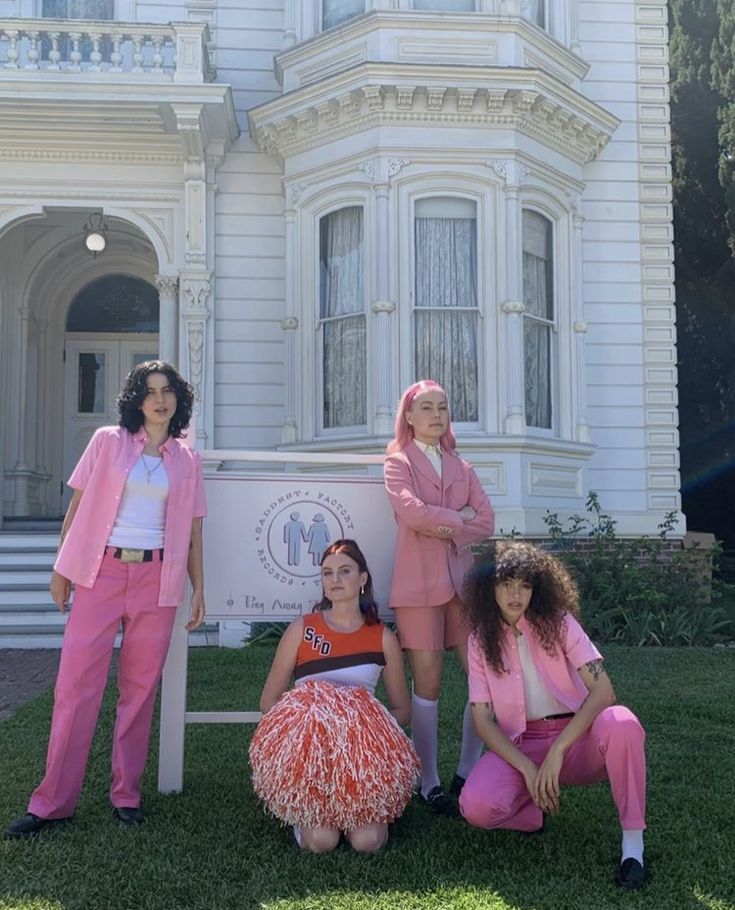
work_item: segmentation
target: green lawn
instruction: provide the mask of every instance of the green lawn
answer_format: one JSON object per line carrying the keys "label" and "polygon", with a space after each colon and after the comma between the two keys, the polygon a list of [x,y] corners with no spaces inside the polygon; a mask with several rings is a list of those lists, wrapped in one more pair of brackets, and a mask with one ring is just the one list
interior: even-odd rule
{"label": "green lawn", "polygon": [[[607,647],[608,665],[621,701],[637,711],[648,732],[649,782],[649,832],[645,843],[651,882],[642,894],[620,893],[612,883],[620,833],[607,786],[563,791],[561,814],[549,821],[543,836],[473,830],[461,820],[433,818],[415,802],[394,827],[387,848],[378,855],[362,858],[343,845],[333,855],[314,857],[300,853],[289,834],[259,808],[250,787],[246,756],[249,732],[234,726],[193,726],[188,729],[184,794],[164,797],[156,793],[157,756],[152,754],[144,789],[149,821],[142,829],[121,829],[111,818],[106,799],[114,695],[109,691],[75,822],[30,842],[2,842],[0,849],[0,909],[5,910],[243,910],[323,910],[327,908],[399,910],[562,910],[636,907],[651,910],[735,910],[735,725],[733,721],[735,654],[730,650],[636,650]],[[254,708],[273,651],[270,645],[239,652],[197,648],[191,655],[189,708],[195,710]],[[25,811],[27,797],[42,773],[51,704],[50,694],[28,705],[0,725],[0,822]],[[464,688],[456,664],[449,662],[447,695],[442,700],[442,772],[447,782],[453,773]]]}

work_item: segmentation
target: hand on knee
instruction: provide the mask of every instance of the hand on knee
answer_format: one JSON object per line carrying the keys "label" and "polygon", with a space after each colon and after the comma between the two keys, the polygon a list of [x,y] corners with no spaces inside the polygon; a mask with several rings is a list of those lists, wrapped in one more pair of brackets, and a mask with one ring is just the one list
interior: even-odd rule
{"label": "hand on knee", "polygon": [[316,854],[329,852],[336,848],[340,839],[340,833],[338,829],[320,828],[311,829],[301,828],[301,844],[302,848]]}

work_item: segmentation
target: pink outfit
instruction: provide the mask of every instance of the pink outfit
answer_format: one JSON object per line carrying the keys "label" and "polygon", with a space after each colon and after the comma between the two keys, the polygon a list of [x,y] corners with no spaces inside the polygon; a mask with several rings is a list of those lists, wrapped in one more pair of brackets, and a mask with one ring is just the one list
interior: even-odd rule
{"label": "pink outfit", "polygon": [[[589,728],[570,748],[565,756],[560,779],[561,785],[587,785],[609,779],[623,829],[645,830],[645,732],[635,715],[624,706],[613,706],[602,711]],[[526,721],[523,684],[515,634],[508,628],[503,651],[503,661],[507,672],[497,676],[487,665],[476,634],[470,635],[468,651],[470,702],[491,703],[498,725],[520,750],[538,766],[570,718]],[[468,822],[479,827],[534,831],[542,825],[542,812],[533,804],[522,774],[495,753],[487,751],[472,770],[462,790],[459,808]],[[541,647],[525,617],[518,621],[518,629],[526,636],[535,665],[543,681],[560,702],[576,714],[588,692],[576,670],[586,663],[601,656],[575,618],[567,614],[560,652],[554,658]]]}
{"label": "pink outfit", "polygon": [[[472,543],[492,535],[494,528],[494,514],[490,502],[470,464],[455,454],[442,451],[442,477],[439,476],[427,457],[412,441],[404,450],[387,455],[384,466],[385,487],[398,524],[392,583],[389,601],[391,607],[436,606],[446,604],[456,595],[461,595],[466,574],[473,564],[473,556],[469,548]],[[440,526],[451,527],[455,532],[452,540],[429,536],[425,532],[436,533]],[[476,511],[476,517],[465,523],[457,512],[468,504]]]}
{"label": "pink outfit", "polygon": [[117,717],[114,733],[110,800],[115,807],[137,807],[140,803],[140,781],[147,758],[154,703],[178,604],[183,597],[192,521],[205,513],[201,457],[178,440],[170,439],[160,448],[169,479],[163,558],[159,549],[151,562],[124,563],[114,557],[114,548],[104,549],[117,512],[128,473],[149,438],[142,428],[135,435],[120,427],[107,427],[96,432],[70,479],[70,486],[84,491],[56,562],[55,569],[75,582],[75,598],[64,636],[44,779],[31,797],[28,811],[43,818],[64,818],[73,814],[83,782],[88,755],[106,682],[116,634],[122,621],[123,636],[119,660]]}
{"label": "pink outfit", "polygon": [[[61,547],[54,567],[60,574],[77,584],[89,587],[93,585],[103,559],[104,549],[112,529],[128,475],[149,440],[143,428],[132,434],[123,427],[102,427],[95,433],[68,481],[73,489],[85,491],[74,519]],[[165,529],[164,554],[158,603],[162,606],[178,606],[184,595],[192,519],[206,515],[205,497],[200,453],[184,445],[181,440],[169,438],[160,449],[169,484]]]}

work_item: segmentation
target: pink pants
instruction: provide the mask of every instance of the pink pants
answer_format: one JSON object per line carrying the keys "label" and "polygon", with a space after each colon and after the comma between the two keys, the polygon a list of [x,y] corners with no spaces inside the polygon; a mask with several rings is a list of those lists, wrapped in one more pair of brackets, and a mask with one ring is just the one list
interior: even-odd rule
{"label": "pink pants", "polygon": [[[635,715],[624,706],[613,706],[602,711],[585,734],[571,746],[565,757],[560,777],[561,785],[587,785],[609,780],[622,829],[645,830],[645,761],[644,748],[645,732]],[[487,829],[503,828],[529,832],[539,829],[543,821],[542,811],[534,805],[521,774],[494,752],[486,752],[470,774],[462,790],[460,805],[461,813],[470,824]],[[553,742],[568,723],[569,719],[531,721],[516,746],[539,767]]]}
{"label": "pink pants", "polygon": [[81,790],[89,752],[107,679],[116,634],[122,620],[123,633],[118,672],[119,695],[113,740],[111,802],[115,807],[137,807],[140,803],[140,780],[146,763],[156,694],[170,640],[176,607],[158,607],[161,565],[157,559],[147,563],[122,563],[108,551],[103,559],[98,577],[91,588],[76,586],[74,602],[66,628],[55,690],[55,697],[45,776],[31,798],[28,811],[43,818],[64,818],[73,814]]}

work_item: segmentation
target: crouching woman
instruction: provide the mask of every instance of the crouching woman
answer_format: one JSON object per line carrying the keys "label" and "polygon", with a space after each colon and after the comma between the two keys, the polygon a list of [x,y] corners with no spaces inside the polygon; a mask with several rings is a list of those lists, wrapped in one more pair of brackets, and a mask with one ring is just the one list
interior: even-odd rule
{"label": "crouching woman", "polygon": [[466,611],[472,630],[469,642],[469,694],[475,728],[489,750],[472,771],[461,794],[460,811],[470,824],[487,829],[502,828],[531,832],[542,829],[544,814],[559,811],[561,785],[586,785],[609,780],[622,827],[622,856],[615,880],[623,888],[634,890],[644,886],[643,838],[645,807],[645,780],[644,731],[633,712],[615,703],[615,695],[601,656],[578,622],[578,591],[566,570],[556,558],[524,542],[499,542],[486,553],[470,575],[465,590]]}

